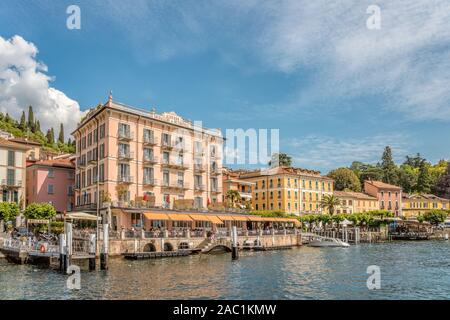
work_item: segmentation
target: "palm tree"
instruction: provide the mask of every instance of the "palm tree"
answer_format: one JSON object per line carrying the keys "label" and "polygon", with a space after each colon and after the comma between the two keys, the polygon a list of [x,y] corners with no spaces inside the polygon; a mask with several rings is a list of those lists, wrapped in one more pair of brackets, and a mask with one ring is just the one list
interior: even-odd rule
{"label": "palm tree", "polygon": [[326,209],[328,209],[328,213],[333,216],[335,207],[341,205],[341,202],[336,196],[332,195],[326,195],[321,199],[320,204],[321,208]]}
{"label": "palm tree", "polygon": [[231,207],[234,207],[236,203],[236,202],[241,201],[241,197],[239,191],[235,190],[228,190],[226,194],[226,199],[230,201]]}

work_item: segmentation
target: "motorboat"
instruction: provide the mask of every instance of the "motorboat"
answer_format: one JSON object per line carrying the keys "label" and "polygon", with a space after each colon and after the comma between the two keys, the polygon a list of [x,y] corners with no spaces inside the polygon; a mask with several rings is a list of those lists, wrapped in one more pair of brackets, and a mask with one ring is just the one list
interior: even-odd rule
{"label": "motorboat", "polygon": [[317,237],[312,240],[309,244],[309,246],[314,247],[351,247],[348,243],[338,239],[334,238]]}

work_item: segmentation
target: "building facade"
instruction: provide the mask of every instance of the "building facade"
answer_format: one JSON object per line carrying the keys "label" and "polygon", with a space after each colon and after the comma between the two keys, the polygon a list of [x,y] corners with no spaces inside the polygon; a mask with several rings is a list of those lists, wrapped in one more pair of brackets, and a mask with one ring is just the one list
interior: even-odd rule
{"label": "building facade", "polygon": [[320,202],[324,195],[333,194],[334,183],[333,179],[320,175],[320,172],[310,170],[286,167],[278,167],[265,170],[258,170],[241,174],[240,179],[255,183],[252,194],[252,200],[253,208],[260,211],[269,210],[278,210],[297,215],[312,213],[321,213],[325,211],[320,207]]}
{"label": "building facade", "polygon": [[24,209],[26,196],[26,190],[25,186],[26,176],[26,155],[29,150],[29,147],[0,137],[0,180],[1,196],[0,200],[3,202],[14,202],[20,205],[21,209]]}
{"label": "building facade", "polygon": [[383,210],[387,210],[393,212],[397,216],[402,216],[402,190],[399,186],[392,185],[379,181],[368,180],[364,182],[364,189],[365,193],[377,198],[379,203],[379,209]]}
{"label": "building facade", "polygon": [[432,194],[410,194],[404,193],[402,197],[402,206],[403,215],[407,218],[414,218],[421,214],[425,213],[432,210],[446,210],[450,209],[450,199],[441,198]]}
{"label": "building facade", "polygon": [[227,192],[230,190],[234,190],[238,191],[241,199],[240,203],[242,208],[246,207],[246,203],[252,206],[252,193],[256,183],[242,179],[238,178],[243,171],[234,171],[224,167],[222,174],[223,186],[222,191],[223,189],[223,202],[227,204]]}
{"label": "building facade", "polygon": [[370,211],[379,210],[380,208],[379,204],[378,199],[372,196],[363,193],[357,192],[334,191],[334,195],[341,201],[340,205],[336,209],[336,213],[358,213]]}
{"label": "building facade", "polygon": [[192,199],[196,208],[206,208],[208,204],[222,202],[222,153],[223,139],[219,129],[206,129],[182,118],[173,112],[157,114],[154,110],[146,111],[115,102],[110,98],[108,102],[90,110],[73,134],[76,142],[75,205],[80,209],[100,207],[105,202],[112,203],[113,207],[131,207],[143,206],[173,208],[174,200]]}
{"label": "building facade", "polygon": [[31,203],[49,203],[53,205],[56,211],[60,213],[72,211],[74,209],[75,167],[74,161],[67,159],[55,159],[53,160],[45,160],[32,163],[27,167],[27,181],[26,185],[27,191],[26,201],[27,205]]}

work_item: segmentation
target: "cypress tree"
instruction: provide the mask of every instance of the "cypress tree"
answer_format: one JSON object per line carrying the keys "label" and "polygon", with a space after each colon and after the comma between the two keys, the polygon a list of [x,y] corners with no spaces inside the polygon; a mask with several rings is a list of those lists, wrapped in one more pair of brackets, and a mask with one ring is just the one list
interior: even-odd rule
{"label": "cypress tree", "polygon": [[28,126],[33,133],[37,132],[36,131],[34,116],[33,109],[31,105],[30,104],[28,111]]}
{"label": "cypress tree", "polygon": [[381,167],[383,171],[383,182],[390,184],[397,184],[398,182],[397,167],[394,162],[392,156],[392,152],[390,146],[386,146],[383,153],[381,160],[382,160],[381,165]]}
{"label": "cypress tree", "polygon": [[431,190],[431,176],[429,173],[427,165],[425,162],[420,163],[419,174],[417,181],[417,186],[416,188],[418,192],[425,193],[429,193]]}
{"label": "cypress tree", "polygon": [[59,134],[58,141],[59,142],[63,144],[65,140],[64,137],[64,130],[63,123],[61,123],[60,126],[60,130]]}
{"label": "cypress tree", "polygon": [[20,120],[19,128],[23,131],[25,132],[27,128],[26,118],[25,113],[23,110],[22,113]]}
{"label": "cypress tree", "polygon": [[41,132],[40,123],[40,122],[38,119],[35,123],[35,133]]}
{"label": "cypress tree", "polygon": [[48,144],[54,144],[55,140],[54,142],[54,133],[53,128],[49,129],[48,128],[46,136]]}

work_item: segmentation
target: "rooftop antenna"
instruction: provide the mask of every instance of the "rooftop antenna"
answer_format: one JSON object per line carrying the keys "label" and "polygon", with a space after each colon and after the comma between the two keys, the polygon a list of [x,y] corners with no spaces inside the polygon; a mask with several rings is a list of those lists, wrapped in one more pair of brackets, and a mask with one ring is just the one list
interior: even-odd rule
{"label": "rooftop antenna", "polygon": [[112,102],[113,96],[113,92],[114,91],[110,90],[109,97],[109,102]]}

